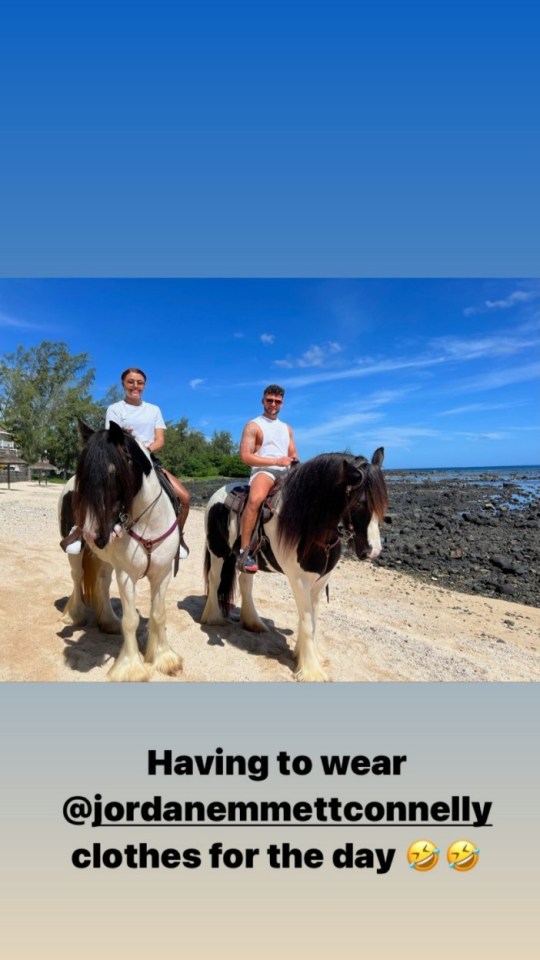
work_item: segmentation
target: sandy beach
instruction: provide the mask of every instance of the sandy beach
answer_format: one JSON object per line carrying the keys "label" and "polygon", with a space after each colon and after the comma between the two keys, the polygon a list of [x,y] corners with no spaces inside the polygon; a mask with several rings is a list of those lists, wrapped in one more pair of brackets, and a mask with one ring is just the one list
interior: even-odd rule
{"label": "sandy beach", "polygon": [[[458,593],[393,570],[343,558],[330,582],[330,604],[320,603],[319,640],[332,681],[532,681],[540,678],[540,609],[500,599]],[[61,487],[18,482],[10,489],[0,488],[0,539],[3,547],[0,580],[0,612],[2,627],[0,681],[104,681],[121,644],[118,637],[101,635],[91,620],[82,630],[64,626],[60,615],[71,588],[68,560],[58,546],[57,503]],[[167,594],[167,628],[170,645],[184,658],[184,671],[174,679],[154,672],[150,682],[262,681],[267,682],[294,682],[293,659],[297,614],[288,581],[281,575],[257,574],[253,593],[258,609],[270,632],[259,636],[244,631],[233,621],[225,627],[202,627],[198,621],[204,605],[203,558],[204,538],[202,509],[193,509],[189,519],[187,537],[191,550]],[[139,643],[144,649],[149,605],[148,585],[144,580],[138,585]],[[111,596],[118,598],[114,577]],[[119,599],[112,602],[120,614]]]}

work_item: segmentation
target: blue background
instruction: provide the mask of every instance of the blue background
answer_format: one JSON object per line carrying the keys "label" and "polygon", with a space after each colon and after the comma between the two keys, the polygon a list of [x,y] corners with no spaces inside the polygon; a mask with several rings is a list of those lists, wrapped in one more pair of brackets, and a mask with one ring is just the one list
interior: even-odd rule
{"label": "blue background", "polygon": [[537,5],[523,0],[511,3],[358,3],[249,2],[41,3],[2,4],[0,15],[0,273],[4,276],[246,276],[531,276],[538,272],[539,70]]}

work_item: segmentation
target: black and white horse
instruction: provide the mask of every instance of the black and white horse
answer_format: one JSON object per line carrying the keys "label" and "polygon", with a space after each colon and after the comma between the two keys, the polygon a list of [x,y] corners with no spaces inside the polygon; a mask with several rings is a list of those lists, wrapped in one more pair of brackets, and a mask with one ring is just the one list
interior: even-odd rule
{"label": "black and white horse", "polygon": [[[176,515],[169,497],[164,493],[148,451],[112,421],[109,429],[95,432],[80,422],[80,428],[85,444],[78,463],[76,474],[65,486],[59,504],[60,533],[65,537],[74,525],[81,527],[85,544],[80,554],[68,554],[73,582],[73,591],[63,612],[63,623],[80,627],[86,620],[86,604],[93,606],[98,625],[104,633],[123,633],[123,646],[108,675],[110,680],[121,681],[149,680],[150,666],[172,676],[182,668],[182,658],[169,647],[166,636],[165,597],[179,543]],[[136,582],[147,575],[151,591],[151,607],[147,647],[144,662],[138,648],[136,633],[139,620],[135,599]],[[122,604],[122,622],[118,620],[111,606],[109,592],[113,567],[115,571]]]}
{"label": "black and white horse", "polygon": [[[274,514],[264,526],[265,541],[258,557],[260,571],[282,572],[288,577],[297,605],[299,620],[295,653],[297,678],[306,681],[327,680],[316,645],[315,634],[319,600],[341,555],[342,542],[350,541],[358,559],[375,559],[382,550],[378,524],[383,521],[388,502],[385,480],[381,469],[385,452],[379,447],[370,460],[345,454],[322,454],[290,470],[285,479]],[[219,489],[209,501],[206,512],[206,538],[205,571],[207,582],[207,599],[201,622],[212,625],[226,623],[234,592],[239,531],[238,517],[224,503],[232,484]],[[262,633],[267,629],[258,616],[252,598],[253,576],[242,572],[239,576],[241,599],[240,623],[245,629]]]}

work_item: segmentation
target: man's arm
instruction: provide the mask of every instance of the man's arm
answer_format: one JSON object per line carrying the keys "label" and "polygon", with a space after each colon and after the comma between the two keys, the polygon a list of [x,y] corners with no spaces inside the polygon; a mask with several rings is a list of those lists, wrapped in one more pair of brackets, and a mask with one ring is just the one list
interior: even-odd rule
{"label": "man's arm", "polygon": [[289,442],[288,455],[291,460],[297,460],[299,459],[295,441],[292,429],[289,425],[288,427],[289,433]]}

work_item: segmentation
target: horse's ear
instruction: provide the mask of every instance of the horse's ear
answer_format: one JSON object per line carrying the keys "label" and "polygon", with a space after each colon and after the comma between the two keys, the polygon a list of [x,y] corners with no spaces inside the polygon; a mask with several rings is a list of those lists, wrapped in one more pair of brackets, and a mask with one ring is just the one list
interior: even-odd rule
{"label": "horse's ear", "polygon": [[382,467],[384,459],[384,448],[379,446],[375,451],[372,457],[372,464],[378,467]]}
{"label": "horse's ear", "polygon": [[346,485],[355,487],[359,486],[364,482],[365,476],[365,471],[350,461],[344,459],[342,466],[342,480]]}
{"label": "horse's ear", "polygon": [[111,420],[109,424],[109,439],[115,444],[119,446],[125,444],[125,434],[123,430],[115,421]]}
{"label": "horse's ear", "polygon": [[86,444],[89,439],[93,434],[94,430],[85,423],[82,419],[78,418],[77,423],[80,436],[83,443]]}

